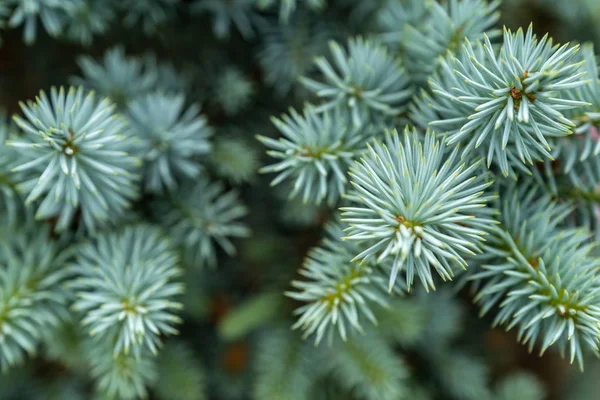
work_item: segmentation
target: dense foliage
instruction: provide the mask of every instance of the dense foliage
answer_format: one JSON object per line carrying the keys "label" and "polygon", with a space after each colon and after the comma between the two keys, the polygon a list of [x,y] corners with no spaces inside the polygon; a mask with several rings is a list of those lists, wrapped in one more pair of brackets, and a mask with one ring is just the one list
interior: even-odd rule
{"label": "dense foliage", "polygon": [[594,43],[600,42],[600,4],[587,0],[0,0],[0,246],[0,398],[13,399],[309,400],[488,400],[597,399],[600,369],[600,259],[600,76]]}

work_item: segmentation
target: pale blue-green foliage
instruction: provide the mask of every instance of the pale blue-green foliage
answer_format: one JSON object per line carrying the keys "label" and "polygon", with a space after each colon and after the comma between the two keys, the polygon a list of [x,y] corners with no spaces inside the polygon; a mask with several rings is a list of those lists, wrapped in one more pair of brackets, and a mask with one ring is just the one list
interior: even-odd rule
{"label": "pale blue-green foliage", "polygon": [[431,1],[415,0],[388,0],[377,12],[377,24],[381,32],[380,36],[382,41],[388,46],[402,50],[404,41],[405,32],[409,25],[413,26],[417,25],[422,26],[424,19],[428,17],[432,6],[435,3]]}
{"label": "pale blue-green foliage", "polygon": [[158,71],[152,68],[148,68],[142,60],[126,55],[123,47],[117,46],[106,51],[101,63],[88,56],[81,56],[77,60],[82,76],[73,76],[70,81],[75,85],[81,85],[89,89],[93,89],[100,94],[108,97],[121,107],[131,100],[138,96],[148,93],[156,87],[159,78]]}
{"label": "pale blue-green foliage", "polygon": [[[560,160],[560,166],[557,168],[559,173],[554,178],[563,175],[571,175],[574,169],[578,169],[583,165],[593,165],[595,160],[600,154],[600,142],[597,128],[592,126],[587,130],[564,138],[557,141],[552,153],[554,160]],[[544,160],[544,165],[552,166],[552,161],[548,160]],[[533,173],[535,176],[536,172],[534,169]]]}
{"label": "pale blue-green foliage", "polygon": [[491,183],[479,169],[480,161],[469,164],[459,161],[457,147],[448,156],[443,143],[436,140],[432,132],[427,132],[423,141],[419,137],[419,133],[407,127],[402,137],[395,131],[386,133],[385,142],[375,141],[360,163],[351,169],[350,175],[354,189],[348,196],[352,206],[342,208],[343,221],[350,224],[345,239],[359,241],[368,245],[365,250],[355,255],[355,260],[393,260],[389,283],[391,289],[399,272],[405,270],[406,284],[410,289],[416,275],[426,289],[435,289],[432,272],[437,272],[443,280],[451,280],[457,267],[463,269],[467,267],[466,256],[479,252],[487,230],[495,223],[486,204],[494,196],[483,193]]}
{"label": "pale blue-green foliage", "polygon": [[39,18],[44,28],[48,34],[55,37],[61,34],[69,12],[82,0],[9,0],[5,2],[13,9],[8,24],[10,27],[14,27],[23,25],[23,39],[25,43],[29,45],[35,42],[38,28],[37,26]]}
{"label": "pale blue-green foliage", "polygon": [[501,224],[495,228],[484,249],[486,257],[480,271],[472,276],[472,280],[483,281],[475,298],[484,313],[496,306],[500,308],[493,323],[509,328],[518,327],[518,340],[527,344],[531,352],[536,344],[540,344],[540,355],[555,343],[562,353],[568,352],[571,363],[576,360],[583,369],[583,348],[597,352],[600,332],[600,304],[598,300],[599,285],[596,272],[600,264],[600,260],[593,255],[594,243],[589,240],[589,233],[583,230],[564,228],[564,220],[571,211],[570,205],[554,203],[548,195],[524,184],[516,188],[512,186],[501,188],[504,194],[499,204]]}
{"label": "pale blue-green foliage", "polygon": [[348,49],[344,50],[337,42],[331,41],[329,45],[332,58],[332,63],[322,56],[316,59],[315,63],[322,74],[322,80],[316,80],[306,77],[301,77],[301,84],[325,101],[316,110],[322,111],[341,106],[346,107],[351,110],[353,124],[357,126],[374,121],[377,117],[395,116],[403,111],[412,94],[410,81],[401,61],[388,51],[386,47],[357,37],[349,39],[347,45]]}
{"label": "pale blue-green foliage", "polygon": [[546,399],[546,391],[543,385],[537,377],[530,372],[517,371],[503,378],[497,385],[494,391],[495,395],[494,400],[512,400],[516,399],[523,400],[542,400]]}
{"label": "pale blue-green foliage", "polygon": [[503,46],[497,53],[486,36],[482,43],[473,45],[467,41],[463,47],[461,60],[451,56],[442,62],[439,76],[432,78],[430,86],[438,103],[432,106],[440,115],[439,119],[430,123],[433,128],[448,134],[448,144],[465,143],[464,154],[482,146],[487,156],[488,167],[494,160],[505,176],[513,173],[510,163],[530,164],[543,158],[552,159],[551,154],[553,139],[571,134],[576,124],[563,115],[562,111],[584,106],[584,102],[569,99],[566,91],[586,84],[584,78],[585,72],[581,71],[582,62],[572,61],[580,46],[554,46],[548,35],[538,40],[531,26],[525,34],[521,28],[515,33],[505,29]]}
{"label": "pale blue-green foliage", "polygon": [[251,101],[256,89],[254,82],[247,77],[239,68],[231,66],[226,68],[217,78],[214,88],[214,100],[221,108],[227,116],[232,116],[237,114],[247,108]]}
{"label": "pale blue-green foliage", "polygon": [[165,24],[175,13],[176,9],[181,0],[113,0],[118,8],[124,12],[123,24],[128,27],[134,29],[141,26],[145,34],[150,35],[156,34],[161,26]]}
{"label": "pale blue-green foliage", "polygon": [[211,163],[217,175],[235,184],[253,181],[255,177],[261,161],[259,150],[250,140],[240,135],[228,135],[227,132],[220,132],[216,135],[213,145],[212,153],[210,153]]}
{"label": "pale blue-green foliage", "polygon": [[347,183],[347,171],[354,159],[366,151],[366,142],[381,130],[374,126],[365,124],[357,126],[351,123],[349,112],[339,107],[331,111],[317,112],[314,106],[307,105],[302,116],[292,108],[288,115],[283,115],[280,119],[272,117],[272,121],[283,137],[278,140],[261,136],[257,138],[270,150],[266,153],[278,161],[261,169],[262,173],[279,173],[270,184],[274,186],[285,181],[293,182],[293,189],[289,194],[290,199],[299,195],[304,202],[319,204],[324,201],[332,207],[346,191]]}
{"label": "pale blue-green foliage", "polygon": [[[598,69],[592,47],[559,47],[528,32],[505,33],[503,47],[490,44],[496,34],[499,0],[0,0],[0,27],[5,3],[11,5],[12,25],[23,24],[26,41],[33,41],[39,18],[49,33],[86,44],[109,32],[116,16],[124,16],[126,25],[167,40],[162,30],[172,17],[192,11],[220,38],[250,39],[255,34],[261,77],[245,63],[201,77],[202,85],[151,54],[130,58],[121,47],[109,50],[101,61],[80,57],[81,76],[73,81],[114,100],[99,102],[75,89],[72,101],[58,90],[22,107],[24,115],[16,119],[25,135],[13,131],[7,148],[2,133],[11,131],[0,123],[0,214],[18,218],[16,182],[50,224],[16,232],[0,229],[0,364],[4,369],[22,361],[44,343],[51,368],[60,363],[74,372],[78,386],[86,369],[96,380],[96,394],[58,382],[53,390],[38,377],[31,378],[32,398],[165,399],[241,398],[303,400],[307,399],[428,400],[439,397],[469,400],[541,400],[547,394],[534,377],[520,374],[501,379],[491,392],[485,363],[452,345],[472,333],[462,317],[463,309],[455,293],[426,291],[465,268],[483,313],[499,307],[495,324],[519,328],[519,339],[544,351],[554,344],[582,364],[585,350],[599,353],[600,323],[596,250],[582,225],[600,232],[600,165]],[[250,181],[261,162],[255,148],[240,133],[255,132],[275,163],[264,168],[290,201],[263,215],[283,214],[295,229],[321,226],[333,206],[343,203],[348,230],[337,220],[326,228],[329,236],[310,251],[287,296],[299,302],[295,330],[256,329],[258,323],[280,318],[281,290],[258,295],[215,323],[223,350],[212,355],[207,377],[192,348],[181,342],[167,341],[165,351],[154,357],[165,335],[177,333],[179,301],[190,305],[189,316],[204,325],[213,307],[214,287],[231,289],[227,275],[191,268],[180,278],[179,255],[188,267],[218,264],[222,255],[234,256],[238,240],[251,234],[243,220],[249,212],[229,185]],[[250,109],[255,114],[282,104],[264,101],[263,84],[295,106],[306,100],[322,102],[273,120],[277,131],[245,126],[236,135],[215,137],[198,107],[186,105],[186,99],[205,99],[215,126]],[[289,257],[288,240],[269,231],[243,248],[242,264]],[[53,225],[66,237],[76,224],[93,237],[73,247],[75,259],[66,270],[67,257],[48,236]],[[148,226],[118,226],[141,188],[152,193],[133,212],[144,211],[166,230]],[[504,175],[532,174],[550,195],[531,189],[529,176],[512,186],[490,186],[497,165]],[[383,127],[403,125],[407,117],[428,133],[385,133]],[[410,290],[416,274],[423,284],[414,295],[394,299],[385,292]],[[418,356],[410,376],[395,346]],[[415,86],[421,86],[433,72],[432,84],[407,106]],[[302,333],[330,340],[329,348],[301,340]],[[374,42],[354,38],[342,49],[347,33],[368,35]],[[184,300],[180,281],[190,281],[194,291]],[[223,345],[224,338],[237,339],[253,331],[249,341]],[[107,225],[119,227],[114,233],[94,233]],[[208,172],[229,182],[210,182]],[[61,283],[74,274],[67,293]],[[278,266],[286,278],[296,271]],[[166,45],[164,50],[178,57],[180,52]],[[332,38],[329,62],[323,57]],[[132,156],[145,160],[145,171]],[[560,2],[565,11],[580,10]],[[232,358],[244,365],[226,366]],[[226,53],[220,44],[213,54]],[[10,260],[5,249],[15,247]]]}
{"label": "pale blue-green foliage", "polygon": [[[477,58],[484,58],[485,51],[483,45],[477,41],[471,52],[461,51],[456,58],[452,53],[448,53],[446,59],[441,60],[439,70],[430,79],[430,85],[434,93],[426,90],[422,89],[418,95],[414,97],[412,102],[409,106],[409,117],[414,124],[422,129],[428,129],[432,123],[440,123],[439,120],[445,117],[455,117],[461,120],[465,117],[459,117],[460,113],[455,111],[456,104],[452,99],[445,96],[440,96],[438,88],[440,86],[447,88],[459,87],[462,83],[461,78],[455,74],[455,69],[458,64],[464,65],[470,62],[472,52],[476,52]],[[527,170],[512,152],[507,152],[508,162],[507,167],[510,173],[514,175],[513,167],[519,167],[522,171],[527,173]],[[485,157],[488,153],[488,149],[484,149],[480,143],[485,137],[480,141],[478,141],[466,147],[465,152],[470,148],[474,147],[480,156]]]}
{"label": "pale blue-green foliage", "polygon": [[211,146],[207,139],[212,135],[212,129],[207,124],[207,120],[200,112],[200,107],[196,105],[186,106],[186,99],[184,95],[172,95],[159,92],[154,92],[136,99],[128,103],[126,114],[131,132],[137,139],[137,153],[144,161],[144,171],[143,182],[145,190],[151,192],[160,192],[164,190],[172,190],[177,186],[177,182],[183,178],[193,178],[199,175],[202,167],[197,157],[210,152]]}
{"label": "pale blue-green foliage", "polygon": [[[434,121],[440,118],[440,114],[437,110],[441,108],[441,100],[435,99],[429,91],[422,88],[413,96],[408,107],[407,115],[411,124],[418,128],[418,129],[425,130],[429,129],[429,124]],[[435,73],[430,78],[430,82],[434,79],[441,79],[439,73]],[[455,79],[454,75],[448,73],[440,75],[445,78],[448,77],[453,80]],[[460,54],[459,56],[461,60],[465,59],[464,55]],[[444,69],[445,63],[441,63],[440,69]],[[476,49],[480,49],[479,45]],[[450,84],[454,84],[451,81]]]}
{"label": "pale blue-green foliage", "polygon": [[158,397],[162,400],[203,400],[207,398],[207,391],[204,371],[200,363],[196,358],[193,351],[185,342],[173,341],[168,341],[157,358],[157,366],[158,378],[153,387]]}
{"label": "pale blue-green foliage", "polygon": [[258,400],[306,400],[310,399],[310,392],[315,378],[320,371],[318,365],[315,365],[315,361],[320,359],[317,355],[319,350],[307,342],[301,340],[299,336],[288,329],[275,329],[264,332],[258,344],[256,364],[257,368],[255,384],[253,388],[253,399]]}
{"label": "pale blue-green foliage", "polygon": [[291,14],[293,14],[298,6],[298,3],[305,5],[310,9],[315,11],[319,11],[325,8],[327,0],[259,0],[255,0],[256,4],[259,9],[267,9],[273,6],[278,3],[279,5],[279,19],[281,23],[288,23]]}
{"label": "pale blue-green foliage", "polygon": [[600,142],[599,138],[600,112],[598,105],[600,98],[600,88],[598,67],[593,44],[584,44],[578,58],[585,63],[582,68],[586,75],[587,83],[567,92],[568,97],[573,100],[582,101],[592,106],[584,106],[565,111],[565,115],[576,124],[573,135],[558,139],[551,155],[560,163],[552,163],[546,159],[541,167],[532,169],[534,178],[550,193],[559,198],[574,201],[577,218],[576,223],[589,229],[596,233],[596,237],[600,237],[597,206],[600,202],[597,189],[600,179]]}
{"label": "pale blue-green foliage", "polygon": [[3,217],[0,228],[0,365],[2,371],[21,363],[29,356],[35,355],[41,342],[51,340],[51,331],[70,317],[67,307],[68,295],[62,286],[68,276],[67,267],[69,252],[61,251],[56,243],[50,240],[50,230],[47,225],[37,224],[30,219],[24,221],[17,229],[9,226]]}
{"label": "pale blue-green foliage", "polygon": [[589,105],[572,110],[568,110],[564,113],[575,122],[577,126],[574,132],[579,134],[588,132],[591,127],[596,127],[600,126],[600,76],[597,58],[595,54],[593,43],[587,43],[582,46],[582,51],[578,55],[580,60],[584,62],[582,69],[586,74],[585,76],[588,80],[587,84],[580,86],[568,92],[573,99],[583,101]]}
{"label": "pale blue-green foliage", "polygon": [[588,81],[585,85],[576,88],[566,93],[570,99],[587,103],[588,105],[565,111],[565,116],[574,122],[576,126],[573,130],[574,135],[558,139],[552,154],[555,159],[560,159],[563,171],[568,173],[577,162],[585,161],[600,154],[600,141],[598,135],[598,129],[600,125],[600,76],[593,46],[590,42],[582,46],[582,51],[577,55],[584,63],[582,68]]}
{"label": "pale blue-green foliage", "polygon": [[600,221],[599,216],[600,194],[598,190],[598,186],[600,182],[600,155],[598,155],[578,163],[567,173],[566,180],[568,183],[567,189],[561,188],[557,193],[575,202],[575,209],[577,216],[577,223],[595,233],[597,238],[600,237]]}
{"label": "pale blue-green foliage", "polygon": [[15,149],[6,145],[7,138],[12,134],[14,130],[13,126],[9,124],[6,113],[0,112],[0,213],[6,215],[9,224],[13,223],[18,215],[19,202],[19,198],[16,186],[19,177],[15,173],[11,172],[14,167],[18,165],[18,154]]}
{"label": "pale blue-green foliage", "polygon": [[149,397],[147,387],[152,385],[158,378],[156,359],[147,349],[142,349],[139,354],[113,354],[111,340],[104,339],[100,342],[88,339],[85,344],[85,351],[88,356],[90,372],[95,381],[96,398],[100,400],[118,399],[129,400]]}
{"label": "pale blue-green foliage", "polygon": [[76,253],[76,258],[70,269],[75,277],[69,284],[69,289],[77,296],[72,309],[81,313],[83,325],[92,336],[113,344],[110,352],[116,357],[122,354],[140,353],[144,347],[155,354],[161,343],[161,336],[179,333],[174,326],[182,321],[175,313],[182,305],[176,299],[183,291],[183,285],[176,280],[181,274],[177,253],[159,229],[148,225],[138,225],[122,228],[119,232],[102,234],[79,247]]}
{"label": "pale blue-green foliage", "polygon": [[248,210],[240,201],[237,191],[233,190],[227,191],[221,182],[211,182],[202,174],[193,182],[188,182],[178,190],[157,201],[154,206],[156,218],[168,231],[174,243],[183,249],[184,261],[189,267],[206,266],[215,267],[217,260],[217,247],[223,250],[229,257],[235,255],[236,250],[232,240],[236,238],[243,238],[250,235],[250,230],[240,219],[248,214]]}
{"label": "pale blue-green foliage", "polygon": [[271,23],[261,28],[262,43],[257,55],[259,64],[263,73],[265,82],[274,88],[275,92],[280,96],[285,95],[297,87],[297,81],[300,76],[309,74],[314,68],[314,58],[324,53],[327,49],[327,41],[333,37],[331,22],[321,19],[316,19],[303,12],[298,11],[291,18],[288,24]]}
{"label": "pale blue-green foliage", "polygon": [[82,88],[52,88],[49,97],[43,90],[34,102],[20,103],[24,117],[15,115],[14,119],[24,135],[14,137],[6,143],[16,148],[20,154],[19,163],[13,170],[23,172],[18,186],[27,196],[25,203],[32,203],[41,200],[37,206],[36,218],[43,219],[57,217],[56,230],[61,231],[67,229],[73,220],[76,212],[81,209],[82,225],[91,232],[109,220],[120,216],[137,195],[136,175],[140,160],[128,154],[132,144],[124,134],[124,120],[115,114],[115,106],[106,98],[98,101],[94,93],[86,91]]}
{"label": "pale blue-green foliage", "polygon": [[[303,268],[299,272],[303,279],[291,282],[294,290],[286,292],[287,296],[307,304],[296,309],[294,314],[299,315],[298,321],[294,324],[293,329],[302,328],[305,337],[315,334],[315,343],[319,344],[325,336],[331,344],[334,337],[338,335],[345,341],[351,331],[363,332],[363,324],[365,320],[373,324],[377,323],[374,312],[378,308],[388,306],[387,284],[390,265],[378,265],[372,260],[368,262],[351,261],[363,249],[355,242],[345,242],[341,240],[344,226],[337,221],[326,226],[327,235],[319,246],[312,249],[305,260]],[[397,292],[402,289],[397,287]]]}
{"label": "pale blue-green foliage", "polygon": [[254,25],[256,21],[257,16],[254,11],[255,0],[196,0],[191,6],[191,11],[200,14],[210,13],[213,20],[213,32],[218,39],[229,39],[231,32],[230,32],[232,24],[246,40],[253,37],[255,33]]}
{"label": "pale blue-green foliage", "polygon": [[95,36],[100,36],[104,34],[108,31],[115,16],[115,11],[106,0],[78,0],[69,10],[69,17],[67,18],[64,30],[64,35],[70,40],[80,43],[85,46],[91,45]]}
{"label": "pale blue-green foliage", "polygon": [[[574,222],[578,226],[586,228],[595,233],[596,237],[600,237],[599,209],[600,201],[600,195],[598,188],[600,181],[600,154],[596,155],[584,154],[585,149],[592,150],[587,145],[582,144],[581,152],[576,154],[574,150],[563,151],[565,159],[561,159],[560,169],[553,166],[551,162],[545,161],[538,169],[533,169],[533,175],[536,181],[547,192],[558,199],[565,200],[573,203],[575,216],[570,222]],[[574,138],[573,142],[596,141],[589,132]],[[574,147],[576,142],[569,145]]]}
{"label": "pale blue-green foliage", "polygon": [[338,341],[336,347],[329,355],[329,362],[331,366],[333,375],[341,386],[351,390],[361,398],[368,400],[393,400],[401,398],[406,390],[405,386],[408,375],[407,369],[401,358],[393,352],[390,346],[379,336],[374,331],[360,337],[356,336],[345,342]]}
{"label": "pale blue-green foliage", "polygon": [[450,0],[442,3],[424,0],[419,7],[409,3],[412,7],[412,14],[407,14],[410,18],[407,22],[402,21],[394,27],[389,21],[387,26],[388,34],[383,38],[397,43],[404,54],[406,66],[413,80],[421,84],[425,83],[431,74],[435,71],[439,61],[439,57],[449,51],[456,52],[465,38],[472,40],[482,39],[484,33],[493,38],[499,35],[500,31],[493,29],[499,18],[500,14],[498,10],[501,0]]}
{"label": "pale blue-green foliage", "polygon": [[192,83],[191,71],[188,69],[180,72],[173,64],[172,62],[159,59],[155,53],[151,52],[146,52],[143,57],[144,66],[143,67],[145,71],[150,71],[157,76],[153,90],[160,91],[167,93],[171,93],[186,94],[191,91]]}

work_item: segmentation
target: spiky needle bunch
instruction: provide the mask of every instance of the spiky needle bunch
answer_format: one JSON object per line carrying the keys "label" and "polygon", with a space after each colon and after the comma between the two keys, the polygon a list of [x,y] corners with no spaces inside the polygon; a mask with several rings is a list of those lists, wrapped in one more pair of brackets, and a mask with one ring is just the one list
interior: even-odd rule
{"label": "spiky needle bunch", "polygon": [[145,189],[151,192],[159,192],[166,189],[171,190],[177,186],[177,180],[183,177],[194,178],[200,173],[201,166],[196,157],[207,153],[212,148],[207,138],[212,135],[212,130],[207,124],[206,118],[199,113],[200,109],[197,104],[186,108],[186,99],[184,95],[171,95],[156,92],[141,97],[129,103],[127,109],[127,114],[132,132],[139,138],[140,150],[145,163],[144,184]]}
{"label": "spiky needle bunch", "polygon": [[23,25],[23,39],[26,44],[30,45],[34,43],[37,36],[38,24],[37,20],[40,19],[43,26],[49,35],[56,37],[62,32],[67,15],[76,5],[77,0],[5,0],[4,3],[11,3],[14,9],[9,20],[9,26],[14,27]]}
{"label": "spiky needle bunch", "polygon": [[508,161],[532,164],[536,160],[546,158],[551,159],[552,139],[572,134],[575,123],[564,116],[563,111],[587,105],[583,102],[569,99],[565,91],[585,85],[584,74],[580,69],[583,63],[572,61],[580,46],[554,46],[548,35],[538,40],[531,25],[525,34],[521,28],[515,33],[505,29],[503,46],[497,54],[486,36],[483,44],[472,45],[468,40],[463,47],[461,60],[451,56],[442,65],[439,77],[432,80],[431,87],[440,104],[437,108],[442,117],[430,124],[440,131],[448,133],[448,144],[465,143],[465,153],[484,145],[488,166],[495,159],[504,175],[509,175],[512,169]]}
{"label": "spiky needle bunch", "polygon": [[431,74],[436,71],[439,63],[439,57],[449,52],[455,53],[460,47],[464,39],[475,40],[483,39],[484,35],[488,35],[491,39],[501,35],[501,31],[493,28],[501,16],[498,9],[502,3],[498,0],[450,0],[443,2],[417,0],[418,6],[414,5],[415,1],[404,2],[412,7],[414,15],[401,33],[396,36],[400,41],[405,54],[406,66],[413,79],[420,83],[426,83]]}
{"label": "spiky needle bunch", "polygon": [[578,59],[584,62],[582,68],[588,83],[567,92],[568,98],[585,103],[590,105],[571,109],[565,111],[565,116],[572,121],[576,126],[573,130],[574,135],[558,139],[553,149],[553,158],[561,160],[561,169],[568,174],[576,164],[587,161],[600,154],[600,142],[598,138],[598,128],[600,128],[600,87],[599,72],[594,47],[591,43],[587,43],[582,46],[582,50],[578,55]]}
{"label": "spiky needle bunch", "polygon": [[97,102],[94,92],[86,92],[82,87],[61,89],[52,88],[49,97],[43,90],[35,101],[20,104],[25,118],[15,115],[14,120],[24,133],[23,137],[15,137],[6,143],[21,152],[21,163],[13,171],[24,171],[23,178],[19,183],[22,190],[28,194],[25,202],[30,203],[42,198],[35,216],[40,219],[57,217],[57,230],[64,230],[69,226],[77,210],[81,210],[83,225],[92,232],[98,224],[119,216],[137,195],[136,176],[139,160],[127,153],[131,148],[130,142],[124,134],[124,121],[115,114],[115,107],[107,98]]}
{"label": "spiky needle bunch", "polygon": [[412,90],[408,76],[400,60],[391,55],[384,46],[357,37],[348,41],[348,50],[346,51],[335,41],[330,41],[330,49],[333,60],[333,66],[325,57],[317,57],[315,63],[323,75],[324,82],[305,77],[301,78],[301,82],[318,96],[326,101],[318,107],[319,111],[330,109],[340,105],[345,105],[350,108],[354,125],[361,125],[370,121],[375,121],[370,117],[394,116],[399,114],[412,94]]}
{"label": "spiky needle bunch", "polygon": [[378,10],[377,17],[377,25],[380,31],[380,38],[385,44],[393,48],[399,48],[404,49],[404,42],[406,38],[406,31],[409,25],[414,26],[420,24],[430,16],[430,11],[432,6],[437,3],[419,0],[409,0],[405,1],[388,1]]}
{"label": "spiky needle bunch", "polygon": [[208,13],[213,14],[213,32],[216,37],[220,39],[225,39],[229,38],[232,24],[239,31],[244,38],[248,39],[254,36],[253,21],[253,8],[255,5],[255,0],[230,0],[226,1],[216,0],[196,0],[191,6],[191,11],[201,14]]}
{"label": "spiky needle bunch", "polygon": [[458,162],[458,147],[447,156],[444,144],[436,140],[433,132],[427,132],[423,141],[417,132],[406,127],[402,140],[396,131],[387,134],[384,142],[376,141],[369,149],[368,154],[350,172],[354,190],[348,197],[353,206],[343,208],[343,221],[350,223],[345,240],[365,241],[370,245],[354,259],[375,259],[379,262],[392,257],[393,264],[388,285],[391,290],[400,270],[406,270],[406,285],[410,288],[416,274],[426,289],[435,288],[431,269],[435,270],[445,281],[453,278],[455,266],[464,268],[468,265],[464,255],[472,255],[479,251],[489,226],[495,223],[491,217],[492,211],[485,206],[493,196],[483,192],[491,185],[483,173],[477,175],[481,162],[477,161],[470,164]]}
{"label": "spiky needle bunch", "polygon": [[480,271],[470,278],[480,283],[481,287],[475,299],[480,304],[483,314],[496,305],[500,308],[494,322],[509,329],[517,326],[519,340],[529,344],[530,352],[537,341],[541,342],[540,354],[544,353],[547,348],[556,343],[562,352],[569,351],[571,363],[576,360],[583,369],[583,347],[598,353],[598,344],[600,340],[600,303],[598,299],[599,289],[597,271],[600,266],[600,259],[593,256],[594,243],[589,241],[589,233],[579,229],[566,229],[561,225],[572,210],[568,204],[559,204],[533,186],[523,185],[518,189],[515,184],[503,188],[504,197],[500,204],[502,224],[494,228],[484,251],[488,256]]}
{"label": "spiky needle bunch", "polygon": [[247,237],[251,231],[240,219],[248,214],[248,210],[239,200],[238,193],[234,190],[226,191],[223,185],[219,182],[211,182],[201,174],[194,183],[188,182],[179,189],[163,199],[159,199],[155,205],[157,219],[169,232],[175,243],[183,248],[184,260],[189,266],[206,266],[215,267],[217,259],[217,245],[225,251],[228,255],[232,256],[237,252],[231,239]]}
{"label": "spiky needle bunch", "polygon": [[332,111],[328,111],[318,114],[314,106],[307,105],[302,115],[291,108],[289,115],[284,115],[281,119],[272,118],[273,123],[284,136],[278,140],[261,136],[257,138],[271,150],[266,153],[280,161],[261,169],[263,173],[279,173],[270,185],[276,185],[288,179],[293,180],[293,189],[290,193],[291,199],[301,193],[303,201],[319,204],[326,199],[328,204],[332,205],[345,193],[347,180],[346,173],[354,159],[366,150],[366,141],[376,134],[377,129],[372,126],[353,126],[346,111],[339,107]]}
{"label": "spiky needle bunch", "polygon": [[85,46],[91,46],[94,36],[101,35],[110,29],[115,15],[115,10],[104,0],[79,0],[71,9],[64,35],[71,40],[78,42]]}
{"label": "spiky needle bunch", "polygon": [[314,19],[306,13],[299,11],[293,15],[289,22],[285,24],[269,24],[261,28],[262,43],[261,48],[257,55],[259,64],[263,73],[265,82],[274,88],[277,95],[284,96],[297,87],[298,78],[311,72],[314,66],[313,59],[327,50],[327,42],[333,35],[330,24],[324,19]]}
{"label": "spiky needle bunch", "polygon": [[365,318],[376,324],[375,314],[372,310],[373,306],[387,307],[387,275],[389,271],[382,266],[376,265],[374,261],[363,263],[352,260],[361,247],[355,242],[344,242],[340,240],[343,235],[343,225],[335,221],[326,227],[327,235],[320,246],[312,249],[305,261],[304,268],[299,272],[306,280],[293,280],[292,285],[297,291],[285,292],[288,297],[308,303],[295,310],[295,314],[300,316],[293,328],[302,328],[305,332],[305,336],[316,334],[315,339],[316,345],[326,336],[331,344],[336,327],[341,339],[346,340],[348,328],[363,332],[361,320]]}
{"label": "spiky needle bunch", "polygon": [[90,373],[96,380],[95,384],[98,397],[103,398],[115,398],[129,400],[148,398],[148,387],[156,383],[158,376],[157,361],[153,354],[147,349],[143,349],[139,354],[126,354],[122,353],[114,355],[110,348],[111,344],[110,340],[104,340],[100,342],[88,338],[84,343],[86,352],[89,356]]}
{"label": "spiky needle bunch", "polygon": [[27,221],[17,229],[7,227],[6,220],[2,219],[0,229],[0,365],[3,371],[9,367],[23,362],[26,356],[34,355],[43,339],[49,339],[51,330],[70,317],[67,307],[68,296],[62,286],[68,276],[67,267],[69,252],[60,251],[56,243],[49,240],[50,234],[48,226],[35,224],[31,221]]}
{"label": "spiky needle bunch", "polygon": [[588,106],[566,111],[566,115],[574,121],[577,126],[576,133],[580,134],[587,133],[593,127],[600,128],[600,75],[593,43],[587,43],[582,46],[582,51],[578,55],[579,60],[584,62],[582,68],[586,74],[587,84],[580,86],[569,92],[573,99],[581,101],[591,105]]}
{"label": "spiky needle bunch", "polygon": [[102,63],[89,56],[81,56],[76,60],[83,76],[76,76],[71,78],[72,84],[86,87],[108,97],[121,108],[129,101],[140,95],[146,94],[155,88],[158,83],[158,69],[147,68],[142,60],[127,55],[123,46],[117,46],[105,52]]}
{"label": "spiky needle bunch", "polygon": [[102,234],[79,248],[71,269],[76,278],[69,285],[77,297],[73,309],[83,314],[82,323],[88,330],[91,335],[108,340],[113,346],[114,355],[127,354],[131,350],[138,352],[144,347],[155,353],[161,344],[161,335],[176,334],[175,325],[182,321],[174,312],[182,306],[176,301],[176,297],[183,292],[183,285],[175,280],[181,274],[177,253],[159,229],[145,225],[124,228],[121,232]]}

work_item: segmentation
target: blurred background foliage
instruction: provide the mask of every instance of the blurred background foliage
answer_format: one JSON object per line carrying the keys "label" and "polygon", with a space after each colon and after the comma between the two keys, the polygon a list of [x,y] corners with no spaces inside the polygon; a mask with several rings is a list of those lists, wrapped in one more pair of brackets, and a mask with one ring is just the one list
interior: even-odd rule
{"label": "blurred background foliage", "polygon": [[[34,44],[23,44],[23,27],[2,30],[3,45],[0,49],[0,106],[12,114],[18,112],[18,101],[35,97],[40,89],[64,84],[81,75],[82,56],[101,61],[108,50],[120,45],[121,57],[134,57],[147,67],[161,64],[159,83],[185,92],[189,103],[200,103],[210,126],[214,128],[214,150],[207,165],[211,175],[223,178],[228,190],[235,186],[250,212],[244,219],[253,234],[236,242],[237,256],[229,257],[219,249],[218,268],[186,269],[183,320],[179,336],[168,338],[156,364],[149,396],[154,399],[294,399],[400,399],[595,400],[600,392],[600,360],[587,360],[584,374],[551,351],[541,359],[516,342],[515,333],[491,327],[491,316],[480,319],[467,289],[455,295],[446,288],[425,296],[418,290],[411,297],[395,299],[390,309],[378,311],[379,326],[353,341],[315,347],[312,340],[302,340],[300,331],[290,329],[294,322],[295,301],[284,296],[310,248],[320,242],[323,224],[332,216],[328,208],[302,204],[301,200],[287,201],[288,187],[269,188],[270,177],[255,172],[267,162],[263,147],[253,136],[278,136],[269,116],[283,113],[290,107],[300,108],[309,96],[296,78],[313,73],[313,57],[327,52],[327,40],[377,32],[377,19],[387,0],[280,1],[258,0],[160,1],[132,0],[117,8],[107,28],[88,42],[74,30],[71,37],[52,38],[39,28]],[[0,399],[86,399],[92,397],[89,377],[81,368],[85,341],[74,328],[66,326],[57,334],[56,342],[31,362],[0,375]],[[506,0],[502,3],[500,24],[515,29],[533,22],[537,32],[548,32],[559,42],[592,41],[600,45],[600,3],[595,0]],[[147,11],[140,9],[140,19],[134,15],[136,2],[165,6],[164,17],[143,22]],[[150,195],[138,202],[149,213]]]}

